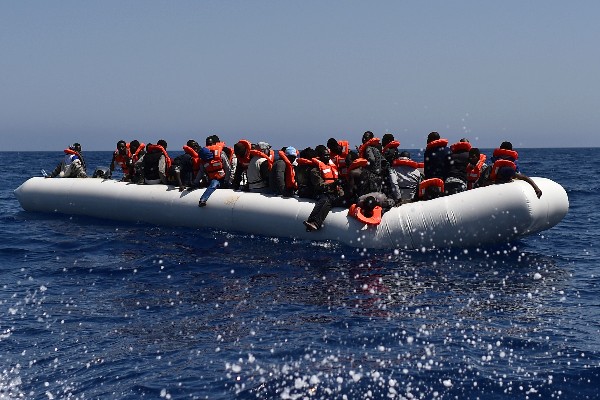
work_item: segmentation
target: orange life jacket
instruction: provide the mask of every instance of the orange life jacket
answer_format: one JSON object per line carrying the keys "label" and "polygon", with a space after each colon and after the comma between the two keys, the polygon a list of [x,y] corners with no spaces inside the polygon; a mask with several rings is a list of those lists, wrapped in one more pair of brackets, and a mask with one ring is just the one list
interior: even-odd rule
{"label": "orange life jacket", "polygon": [[365,151],[367,147],[372,146],[376,146],[380,144],[380,139],[375,137],[371,139],[359,146],[359,150],[358,148],[360,158],[364,158],[365,156]]}
{"label": "orange life jacket", "polygon": [[196,176],[202,164],[202,161],[199,156],[197,152],[192,148],[184,144],[183,148],[184,152],[192,157],[193,165],[193,173],[194,177]]}
{"label": "orange life jacket", "polygon": [[406,166],[411,167],[416,169],[419,168],[419,164],[415,161],[410,159],[402,159],[398,158],[398,159],[393,160],[392,165],[393,167],[400,166]]}
{"label": "orange life jacket", "polygon": [[210,180],[216,179],[217,180],[223,179],[226,175],[222,161],[223,143],[218,143],[207,147],[213,154],[213,158],[210,160],[204,163],[204,169]]}
{"label": "orange life jacket", "polygon": [[129,169],[127,165],[127,161],[131,158],[130,145],[128,142],[126,145],[126,150],[125,155],[121,154],[117,148],[114,153],[114,161],[118,163],[125,174],[127,174]]}
{"label": "orange life jacket", "polygon": [[474,184],[479,178],[481,174],[481,170],[486,160],[486,154],[480,154],[480,158],[476,165],[468,164],[466,169],[467,175],[467,188],[472,189]]}
{"label": "orange life jacket", "polygon": [[241,166],[244,170],[248,167],[251,156],[250,153],[252,146],[250,142],[247,140],[243,139],[238,141],[238,143],[242,143],[244,146],[246,150],[244,157],[238,157],[237,160],[237,167]]}
{"label": "orange life jacket", "polygon": [[398,148],[400,146],[400,142],[395,140],[390,142],[385,146],[383,147],[382,152],[383,153],[388,149],[394,148]]}
{"label": "orange life jacket", "polygon": [[513,150],[504,149],[498,148],[496,148],[493,153],[493,157],[501,159],[510,159],[514,161],[518,160],[518,152]]}
{"label": "orange life jacket", "polygon": [[265,158],[267,161],[269,166],[269,170],[271,170],[273,162],[274,162],[274,151],[270,149],[270,153],[271,154],[267,155],[265,153],[260,150],[256,149],[252,149],[248,152],[250,156],[248,162],[249,162],[251,158],[256,157],[254,156]]}
{"label": "orange life jacket", "polygon": [[496,183],[498,171],[502,168],[511,168],[515,173],[516,171],[516,164],[513,162],[509,160],[505,160],[501,159],[494,162],[490,175],[490,180]]}
{"label": "orange life jacket", "polygon": [[431,149],[441,147],[446,147],[448,143],[448,140],[446,139],[438,139],[427,143],[426,149]]}
{"label": "orange life jacket", "polygon": [[438,187],[441,193],[445,192],[444,191],[444,182],[442,179],[438,178],[432,178],[421,181],[419,185],[419,195],[418,193],[419,198],[423,198],[425,194],[427,188],[432,187]]}
{"label": "orange life jacket", "polygon": [[348,172],[349,172],[357,168],[364,167],[368,165],[368,160],[367,160],[363,158],[357,158],[352,162],[348,168]]}
{"label": "orange life jacket", "polygon": [[328,164],[328,165],[324,163],[320,160],[316,158],[313,158],[313,164],[319,168],[322,177],[326,183],[334,183],[338,178],[339,174],[336,166],[332,163]]}
{"label": "orange life jacket", "polygon": [[340,154],[335,154],[331,153],[332,160],[336,165],[338,169],[339,175],[346,178],[348,171],[346,163],[346,158],[349,153],[349,141],[341,140],[337,142],[341,146],[342,150]]}
{"label": "orange life jacket", "polygon": [[285,185],[287,189],[297,190],[297,183],[295,179],[295,171],[294,167],[285,154],[286,153],[280,150],[278,153],[281,160],[285,161],[286,167],[285,172],[284,177],[285,175]]}
{"label": "orange life jacket", "polygon": [[468,142],[458,142],[453,144],[452,144],[450,148],[453,154],[454,153],[462,152],[466,151],[470,151],[472,147],[470,143]]}
{"label": "orange life jacket", "polygon": [[149,144],[147,147],[147,151],[150,152],[154,152],[158,151],[162,152],[165,157],[166,168],[167,170],[170,168],[171,164],[171,159],[168,154],[166,150],[160,145],[156,144]]}
{"label": "orange life jacket", "polygon": [[363,213],[363,210],[355,204],[352,204],[349,209],[348,214],[349,215],[357,219],[361,222],[368,225],[376,225],[380,224],[382,215],[382,207],[378,206],[374,206],[373,213],[370,217],[366,217]]}

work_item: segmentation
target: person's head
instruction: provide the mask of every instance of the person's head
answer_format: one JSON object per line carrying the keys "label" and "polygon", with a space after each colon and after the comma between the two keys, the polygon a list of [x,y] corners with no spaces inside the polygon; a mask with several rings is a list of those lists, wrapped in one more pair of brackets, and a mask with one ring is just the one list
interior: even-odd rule
{"label": "person's head", "polygon": [[459,142],[470,143],[468,139],[466,138],[461,138],[459,141]]}
{"label": "person's head", "polygon": [[297,156],[297,151],[294,147],[290,146],[289,146],[285,148],[284,152],[289,161],[293,163]]}
{"label": "person's head", "polygon": [[221,141],[218,135],[215,134],[211,136],[212,138],[213,144],[217,144],[217,143],[221,142]]}
{"label": "person's head", "polygon": [[513,148],[512,143],[508,141],[505,141],[501,143],[500,148],[502,149],[509,150],[513,150]]}
{"label": "person's head", "polygon": [[309,147],[306,148],[300,151],[299,156],[300,158],[307,159],[309,160],[314,158],[317,156],[316,152],[313,148]]}
{"label": "person's head", "polygon": [[256,146],[257,146],[258,150],[259,150],[264,154],[268,156],[270,155],[271,150],[271,146],[269,143],[265,142],[258,142]]}
{"label": "person's head", "polygon": [[158,140],[157,144],[161,146],[162,147],[166,150],[167,148],[167,142],[163,139],[159,139],[161,140]]}
{"label": "person's head", "polygon": [[74,151],[79,152],[83,151],[80,144],[76,142],[77,143],[73,143],[69,148]]}
{"label": "person's head", "polygon": [[384,147],[395,140],[394,135],[389,133],[385,134],[384,134],[382,138],[382,146]]}
{"label": "person's head", "polygon": [[137,140],[132,140],[130,143],[130,151],[133,153],[135,153],[138,149],[140,146],[140,142]]}
{"label": "person's head", "polygon": [[124,155],[126,152],[126,142],[123,140],[119,140],[117,143],[117,151],[122,155]]}
{"label": "person's head", "polygon": [[214,139],[213,135],[206,137],[205,141],[205,145],[207,146],[211,146],[217,143],[214,140]]}
{"label": "person's head", "polygon": [[399,155],[400,158],[404,158],[409,159],[411,158],[410,152],[406,151],[402,151]]}
{"label": "person's head", "polygon": [[480,156],[480,151],[478,148],[474,147],[472,147],[469,151],[469,153],[468,160],[470,164],[475,165],[479,162]]}
{"label": "person's head", "polygon": [[363,144],[370,140],[374,138],[374,136],[373,132],[369,131],[365,131],[362,137],[362,142]]}
{"label": "person's head", "polygon": [[339,143],[335,138],[330,138],[327,142],[327,146],[332,153],[337,154],[341,154],[342,152],[342,147]]}
{"label": "person's head", "polygon": [[195,151],[196,151],[197,153],[200,148],[199,144],[195,141],[195,140],[191,139],[187,141],[186,145],[191,148]]}
{"label": "person's head", "polygon": [[317,156],[320,160],[326,164],[330,161],[330,152],[328,148],[326,146],[322,145],[318,145],[315,149]]}
{"label": "person's head", "polygon": [[439,133],[434,131],[429,133],[427,139],[427,143],[429,143],[433,141],[438,140],[440,139],[440,135]]}
{"label": "person's head", "polygon": [[359,158],[359,153],[353,150],[348,153],[348,154],[345,161],[346,161],[346,165],[351,165],[353,161],[354,161]]}
{"label": "person's head", "polygon": [[234,148],[234,153],[238,159],[245,159],[249,150],[246,144],[240,141],[235,144],[234,143],[233,150]]}
{"label": "person's head", "polygon": [[377,204],[375,197],[371,196],[367,196],[364,200],[361,208],[363,212],[363,213],[366,217],[370,217],[373,215],[373,211]]}

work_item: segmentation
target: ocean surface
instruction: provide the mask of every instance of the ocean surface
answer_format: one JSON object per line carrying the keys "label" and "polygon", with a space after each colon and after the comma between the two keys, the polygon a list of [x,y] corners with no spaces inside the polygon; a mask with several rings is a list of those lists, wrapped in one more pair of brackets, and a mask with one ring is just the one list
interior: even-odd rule
{"label": "ocean surface", "polygon": [[[61,152],[2,152],[0,159],[2,169],[0,263],[0,399],[564,399],[600,399],[600,218],[598,212],[600,197],[598,149],[520,149],[521,171],[530,176],[545,176],[564,185],[570,200],[569,213],[557,227],[512,243],[500,243],[495,247],[431,251],[363,250],[328,242],[298,241],[212,230],[184,229],[22,211],[12,191],[31,176],[52,170],[62,157]],[[86,152],[88,172],[109,164],[111,152]]]}

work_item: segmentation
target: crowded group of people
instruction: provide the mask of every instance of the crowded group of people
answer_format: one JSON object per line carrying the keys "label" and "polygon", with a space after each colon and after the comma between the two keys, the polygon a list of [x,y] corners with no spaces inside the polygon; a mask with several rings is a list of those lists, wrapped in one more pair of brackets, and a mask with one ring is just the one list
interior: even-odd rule
{"label": "crowded group of people", "polygon": [[[216,189],[225,188],[282,196],[315,199],[314,209],[303,223],[307,231],[320,230],[332,207],[347,207],[349,215],[365,224],[378,225],[382,214],[394,207],[410,202],[434,199],[493,184],[506,183],[516,179],[528,181],[538,198],[543,194],[535,182],[521,172],[518,163],[518,153],[507,140],[494,150],[490,159],[464,137],[452,145],[435,131],[428,135],[422,163],[413,160],[409,151],[401,151],[399,142],[389,132],[380,139],[369,130],[363,134],[360,145],[352,149],[348,141],[331,138],[325,143],[298,151],[293,146],[286,146],[276,151],[266,142],[237,141],[231,148],[216,135],[207,136],[204,147],[191,138],[182,148],[184,153],[172,158],[167,151],[167,142],[162,139],[153,144],[145,144],[137,140],[129,141],[119,140],[108,168],[95,170],[93,177],[110,178],[117,167],[123,171],[122,181],[140,184],[164,184],[177,186],[180,191],[206,188],[199,199],[198,207],[205,207]],[[64,150],[65,157],[47,177],[87,177],[85,160],[79,142]]]}

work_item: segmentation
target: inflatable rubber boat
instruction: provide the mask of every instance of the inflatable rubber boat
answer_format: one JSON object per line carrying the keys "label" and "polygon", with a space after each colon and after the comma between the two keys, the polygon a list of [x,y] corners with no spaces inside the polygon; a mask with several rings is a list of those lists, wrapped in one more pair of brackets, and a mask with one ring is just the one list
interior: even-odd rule
{"label": "inflatable rubber boat", "polygon": [[333,208],[320,231],[306,232],[303,222],[313,209],[314,201],[222,189],[215,190],[206,207],[198,208],[198,200],[204,189],[180,192],[177,187],[164,185],[140,185],[99,178],[69,179],[35,177],[28,180],[15,190],[15,195],[25,211],[79,215],[121,221],[142,222],[161,225],[219,229],[268,236],[315,240],[330,240],[361,248],[426,249],[444,247],[467,247],[506,242],[551,228],[560,222],[567,213],[569,205],[567,194],[560,184],[545,178],[532,178],[544,193],[538,200],[532,187],[523,181],[485,187],[431,200],[404,204],[385,213],[380,224],[376,226],[365,225],[349,215],[347,209]]}

